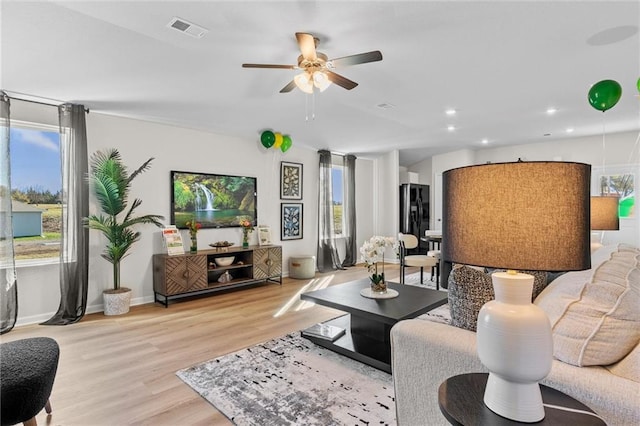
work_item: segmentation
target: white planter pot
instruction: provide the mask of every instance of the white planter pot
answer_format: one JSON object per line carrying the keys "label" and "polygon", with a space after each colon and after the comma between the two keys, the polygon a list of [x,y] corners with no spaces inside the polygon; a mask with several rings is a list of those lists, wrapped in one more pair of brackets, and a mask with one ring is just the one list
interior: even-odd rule
{"label": "white planter pot", "polygon": [[103,297],[104,315],[108,316],[125,314],[129,312],[131,295],[131,289],[127,288],[121,288],[117,290],[105,290],[103,293]]}

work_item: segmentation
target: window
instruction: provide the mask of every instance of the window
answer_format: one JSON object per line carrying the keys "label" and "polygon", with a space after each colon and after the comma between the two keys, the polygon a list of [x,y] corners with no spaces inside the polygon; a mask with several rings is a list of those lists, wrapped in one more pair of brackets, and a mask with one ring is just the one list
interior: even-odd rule
{"label": "window", "polygon": [[342,236],[344,227],[343,226],[343,166],[332,163],[332,196],[333,198],[332,202],[334,225],[334,236]]}
{"label": "window", "polygon": [[591,195],[609,195],[619,197],[619,216],[621,220],[627,220],[636,221],[640,227],[640,215],[637,214],[636,192],[637,180],[637,176],[640,176],[640,164],[628,164],[626,165],[618,165],[597,167],[592,167],[591,191]]}
{"label": "window", "polygon": [[61,176],[60,137],[58,128],[54,126],[16,121],[12,119],[10,131],[10,154],[14,241],[15,258],[18,263],[45,263],[46,261],[59,258],[60,249],[61,215],[62,211],[61,200],[62,181]]}
{"label": "window", "polygon": [[600,178],[600,195],[611,195],[619,197],[619,217],[624,218],[633,217],[634,213],[635,195],[634,175],[630,173],[624,174],[614,174],[602,175]]}

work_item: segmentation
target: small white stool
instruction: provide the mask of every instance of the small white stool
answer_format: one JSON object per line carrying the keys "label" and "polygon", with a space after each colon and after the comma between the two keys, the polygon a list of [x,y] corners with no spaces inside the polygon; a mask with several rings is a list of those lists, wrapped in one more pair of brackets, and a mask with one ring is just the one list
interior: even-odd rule
{"label": "small white stool", "polygon": [[315,256],[297,256],[289,258],[289,277],[296,279],[309,279],[315,277],[315,269],[316,265]]}

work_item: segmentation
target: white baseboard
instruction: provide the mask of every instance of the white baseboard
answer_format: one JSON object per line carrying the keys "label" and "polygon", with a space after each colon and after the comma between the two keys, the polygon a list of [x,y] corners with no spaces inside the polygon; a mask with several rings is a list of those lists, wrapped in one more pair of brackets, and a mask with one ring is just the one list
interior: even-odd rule
{"label": "white baseboard", "polygon": [[[39,324],[48,320],[56,313],[54,312],[47,313],[24,317],[18,317],[17,321],[15,326],[17,327],[35,324]],[[144,296],[144,297],[131,298],[130,306],[142,305],[143,304],[154,303],[154,296]],[[86,309],[86,314],[90,314],[97,313],[105,311],[104,310],[103,304],[96,304],[94,305],[88,305]]]}

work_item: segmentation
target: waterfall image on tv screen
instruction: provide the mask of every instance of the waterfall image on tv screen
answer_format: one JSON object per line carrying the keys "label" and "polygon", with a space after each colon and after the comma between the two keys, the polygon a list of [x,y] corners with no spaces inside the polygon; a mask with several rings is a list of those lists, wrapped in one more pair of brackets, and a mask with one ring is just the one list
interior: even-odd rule
{"label": "waterfall image on tv screen", "polygon": [[256,178],[250,177],[171,171],[172,192],[171,213],[171,222],[179,228],[187,228],[186,222],[194,219],[201,224],[203,228],[239,227],[240,220],[247,219],[255,226],[257,222],[257,185]]}

